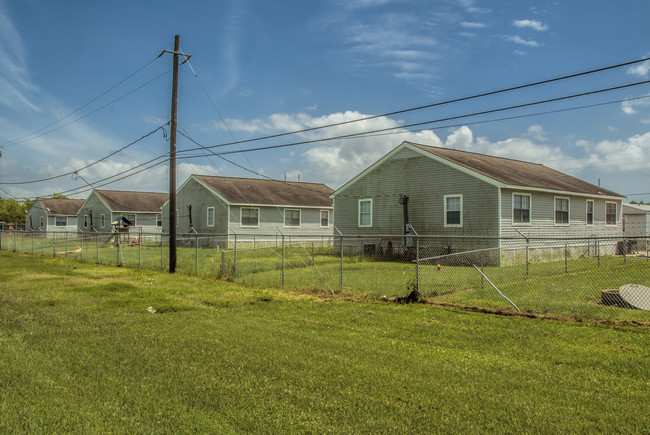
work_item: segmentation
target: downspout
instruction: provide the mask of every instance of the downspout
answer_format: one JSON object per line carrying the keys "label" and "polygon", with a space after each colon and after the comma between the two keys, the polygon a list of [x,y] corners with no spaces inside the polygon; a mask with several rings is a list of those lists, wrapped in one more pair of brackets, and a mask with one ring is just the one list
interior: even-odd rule
{"label": "downspout", "polygon": [[405,237],[403,239],[403,245],[407,247],[407,238],[406,236],[410,233],[410,229],[408,213],[408,203],[409,197],[405,195],[400,195],[399,203],[403,206],[403,223],[404,221],[403,229],[403,233]]}

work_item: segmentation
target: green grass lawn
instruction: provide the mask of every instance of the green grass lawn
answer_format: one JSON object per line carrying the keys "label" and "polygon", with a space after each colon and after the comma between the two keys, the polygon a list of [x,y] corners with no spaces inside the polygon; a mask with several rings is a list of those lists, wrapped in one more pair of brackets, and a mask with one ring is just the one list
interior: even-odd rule
{"label": "green grass lawn", "polygon": [[146,270],[119,268],[0,251],[0,432],[81,432],[104,433],[367,432],[646,433],[650,423],[650,331],[647,327],[613,326],[481,314],[423,304],[405,305],[351,298],[346,294],[331,296],[325,291],[248,287],[240,284]]}

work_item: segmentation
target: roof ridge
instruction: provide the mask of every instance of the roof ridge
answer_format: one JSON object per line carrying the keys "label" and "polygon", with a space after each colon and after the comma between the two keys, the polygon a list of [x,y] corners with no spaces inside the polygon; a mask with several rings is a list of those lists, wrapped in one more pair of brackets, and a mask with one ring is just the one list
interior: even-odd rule
{"label": "roof ridge", "polygon": [[488,154],[485,154],[473,151],[462,150],[458,150],[455,148],[441,147],[437,146],[420,144],[414,142],[408,141],[404,141],[412,145],[420,147],[439,149],[444,150],[476,155],[484,157],[499,159],[518,162],[523,163],[540,166],[557,171],[554,169],[544,165],[544,164],[532,162],[525,160],[517,159],[506,157],[496,156]]}
{"label": "roof ridge", "polygon": [[247,180],[257,181],[272,182],[286,183],[303,184],[309,184],[320,185],[328,187],[326,184],[322,183],[301,181],[278,180],[272,179],[265,179],[246,177],[236,177],[220,176],[212,175],[192,174],[192,176],[201,177],[217,178],[224,179]]}

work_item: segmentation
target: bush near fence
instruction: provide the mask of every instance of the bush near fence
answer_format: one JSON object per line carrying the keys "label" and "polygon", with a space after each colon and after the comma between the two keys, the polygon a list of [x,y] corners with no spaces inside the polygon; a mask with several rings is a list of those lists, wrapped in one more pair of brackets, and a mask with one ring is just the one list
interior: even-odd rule
{"label": "bush near fence", "polygon": [[[552,316],[643,322],[650,321],[647,311],[605,305],[603,291],[613,291],[625,284],[637,284],[650,287],[649,239],[645,238],[531,239],[432,236],[308,237],[269,235],[221,235],[181,234],[178,238],[178,272],[199,275],[209,279],[235,280],[251,286],[317,289],[364,298],[389,300],[417,288],[432,303],[499,311],[520,311]],[[49,233],[11,230],[0,232],[0,247],[5,250],[112,265],[167,270],[169,238],[166,234],[156,233],[117,238],[111,235],[95,233]]]}

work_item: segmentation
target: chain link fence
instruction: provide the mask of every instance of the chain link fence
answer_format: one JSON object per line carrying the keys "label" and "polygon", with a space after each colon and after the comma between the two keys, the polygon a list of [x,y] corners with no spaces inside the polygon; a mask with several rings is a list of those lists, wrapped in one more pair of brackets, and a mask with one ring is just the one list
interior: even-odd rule
{"label": "chain link fence", "polygon": [[[401,301],[414,290],[431,303],[496,312],[521,312],[548,317],[604,320],[649,323],[650,316],[650,240],[646,238],[595,237],[589,238],[521,238],[377,235],[373,236],[288,236],[280,234],[260,235],[231,234],[225,235],[180,234],[177,239],[177,271],[210,279],[226,279],[261,288],[282,287],[344,295],[351,298]],[[167,271],[169,262],[169,235],[158,233],[147,234],[132,226],[126,233],[36,232],[16,230],[0,232],[0,248],[4,250],[111,265]]]}

